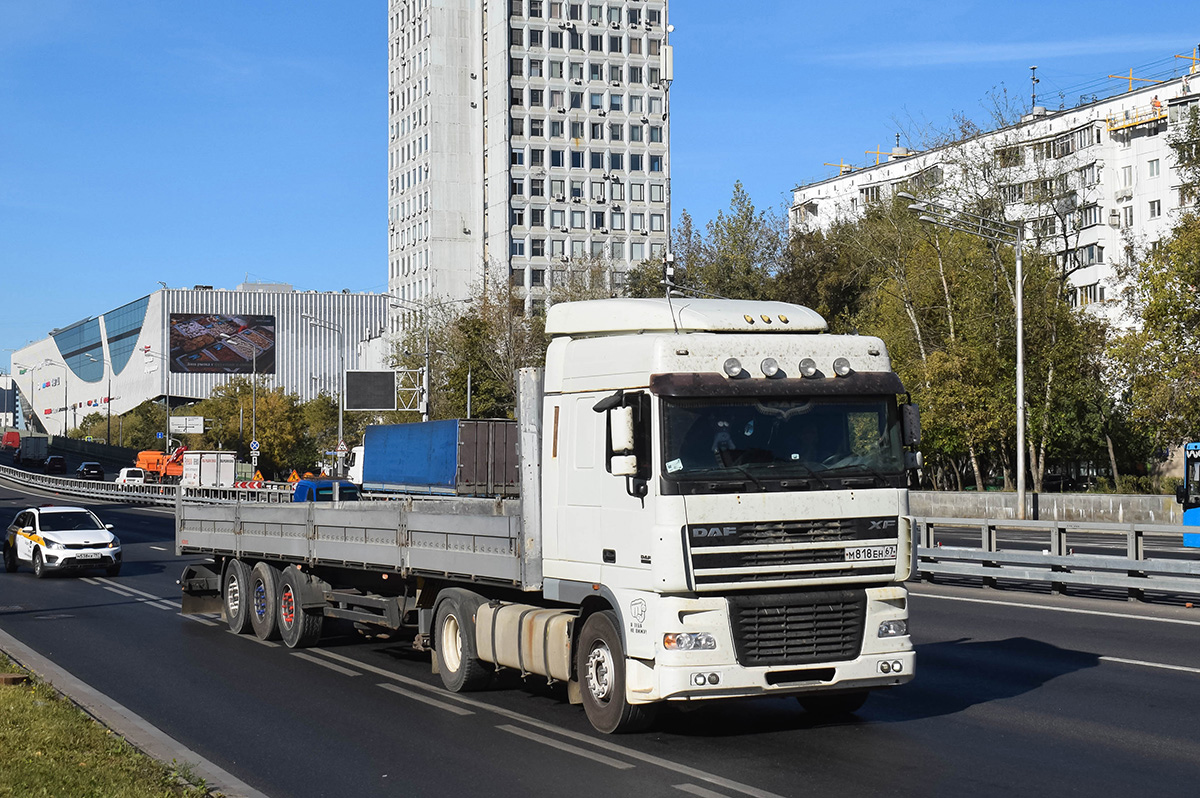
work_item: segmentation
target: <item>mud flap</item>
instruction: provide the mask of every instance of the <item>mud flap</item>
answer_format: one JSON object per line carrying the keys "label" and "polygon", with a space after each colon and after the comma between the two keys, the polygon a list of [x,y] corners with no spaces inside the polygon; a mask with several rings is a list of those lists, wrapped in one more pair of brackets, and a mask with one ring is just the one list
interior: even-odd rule
{"label": "mud flap", "polygon": [[186,566],[179,581],[181,589],[181,613],[185,615],[204,614],[223,614],[223,604],[220,585],[220,574],[214,571],[212,563],[197,563]]}

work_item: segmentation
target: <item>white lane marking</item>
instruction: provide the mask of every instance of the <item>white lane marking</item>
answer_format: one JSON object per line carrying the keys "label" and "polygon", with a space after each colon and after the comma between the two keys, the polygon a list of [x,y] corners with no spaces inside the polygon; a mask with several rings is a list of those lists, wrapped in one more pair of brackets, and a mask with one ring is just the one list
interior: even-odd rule
{"label": "white lane marking", "polygon": [[1017,602],[943,595],[913,591],[909,590],[911,595],[928,598],[1021,608],[1106,617],[1118,618],[1126,620],[1145,621],[1192,626],[1200,626],[1200,621],[1168,618],[1158,618],[1150,616],[1071,608],[1057,607]]}
{"label": "white lane marking", "polygon": [[460,716],[473,715],[472,711],[423,695],[396,686],[391,684],[382,683],[377,686],[406,697],[444,710]]}
{"label": "white lane marking", "polygon": [[109,579],[103,578],[97,578],[98,583],[109,585],[143,597],[153,601],[166,601],[170,599],[155,594],[139,590],[126,584],[115,582]]}
{"label": "white lane marking", "polygon": [[84,582],[92,585],[99,586],[100,582],[93,578],[89,577],[80,577],[80,580]]}
{"label": "white lane marking", "polygon": [[1200,674],[1200,668],[1174,665],[1114,657],[1106,656],[1099,656],[1100,660],[1109,662],[1140,666],[1159,669],[1178,671]]}
{"label": "white lane marking", "polygon": [[728,798],[723,794],[719,793],[691,784],[678,784],[673,787],[681,791],[705,798]]}
{"label": "white lane marking", "polygon": [[181,617],[200,623],[207,626],[219,626],[218,622],[195,615],[184,615],[180,613]]}
{"label": "white lane marking", "polygon": [[138,597],[139,602],[165,610],[178,610],[181,605],[147,592],[141,591],[124,584],[117,583],[105,578],[98,578],[92,583],[101,586],[105,589],[126,597]]}
{"label": "white lane marking", "polygon": [[574,754],[617,769],[632,769],[634,765],[583,749],[524,729],[509,725],[502,725],[498,728],[563,752]]}
{"label": "white lane marking", "polygon": [[320,666],[351,677],[361,676],[362,674],[356,671],[341,666],[331,662],[327,662],[306,652],[297,652],[293,651],[292,655]]}
{"label": "white lane marking", "polygon": [[523,723],[639,761],[683,774],[690,778],[699,780],[755,798],[784,798],[777,794],[762,790],[687,766],[603,740],[596,739],[587,735],[573,732],[536,720],[525,715],[451,693],[444,693],[441,689],[424,683],[362,662],[345,656],[321,649],[314,649],[314,653],[378,674],[384,677],[415,687],[427,692],[437,692],[452,700]]}
{"label": "white lane marking", "polygon": [[278,647],[279,644],[271,641],[259,639],[257,636],[252,634],[240,635],[230,629],[228,632],[240,638],[244,639],[269,647]]}
{"label": "white lane marking", "polygon": [[102,586],[104,589],[114,593],[123,597],[135,597],[134,594],[130,593],[114,587],[108,586]]}
{"label": "white lane marking", "polygon": [[166,552],[168,550],[164,547],[156,546],[151,545],[150,548],[154,550]]}

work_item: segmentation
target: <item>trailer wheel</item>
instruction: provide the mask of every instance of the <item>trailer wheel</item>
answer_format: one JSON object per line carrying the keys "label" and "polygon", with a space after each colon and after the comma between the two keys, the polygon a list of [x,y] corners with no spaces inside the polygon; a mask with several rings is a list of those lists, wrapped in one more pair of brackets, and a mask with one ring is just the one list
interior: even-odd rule
{"label": "trailer wheel", "polygon": [[863,690],[854,692],[830,695],[823,695],[817,694],[805,696],[798,696],[797,699],[807,713],[822,718],[838,718],[853,714],[864,705],[869,695],[869,691]]}
{"label": "trailer wheel", "polygon": [[277,606],[278,596],[279,570],[265,562],[259,562],[253,568],[250,575],[249,612],[252,627],[255,635],[262,640],[269,640],[279,637]]}
{"label": "trailer wheel", "polygon": [[302,592],[309,579],[305,574],[295,567],[289,567],[283,573],[279,581],[278,622],[280,633],[284,643],[290,648],[305,648],[313,645],[320,640],[324,618],[323,613],[318,609],[304,609],[301,605]]}
{"label": "trailer wheel", "polygon": [[587,716],[594,728],[605,733],[625,733],[643,730],[652,723],[657,713],[657,705],[635,705],[627,702],[626,689],[625,655],[615,613],[611,611],[602,611],[588,616],[581,631],[576,652],[576,663],[582,701]]}
{"label": "trailer wheel", "polygon": [[484,603],[482,597],[465,590],[452,589],[447,591],[438,606],[434,627],[435,632],[434,643],[439,673],[445,687],[452,692],[466,692],[479,690],[487,686],[493,674],[493,665],[478,659],[475,641],[475,624],[476,610]]}
{"label": "trailer wheel", "polygon": [[249,589],[250,581],[249,568],[242,560],[232,559],[227,565],[222,582],[223,612],[230,630],[237,634],[244,634],[251,629],[250,615],[250,594]]}

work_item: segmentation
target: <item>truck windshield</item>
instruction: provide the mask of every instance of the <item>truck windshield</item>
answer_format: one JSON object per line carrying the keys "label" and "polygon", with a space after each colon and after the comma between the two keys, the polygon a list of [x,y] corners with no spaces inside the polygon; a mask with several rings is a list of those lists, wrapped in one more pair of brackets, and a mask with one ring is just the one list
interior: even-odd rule
{"label": "truck windshield", "polygon": [[720,492],[732,490],[811,490],[862,487],[902,487],[905,483],[902,446],[895,397],[791,397],[771,398],[664,398],[663,405],[664,480],[680,492]]}

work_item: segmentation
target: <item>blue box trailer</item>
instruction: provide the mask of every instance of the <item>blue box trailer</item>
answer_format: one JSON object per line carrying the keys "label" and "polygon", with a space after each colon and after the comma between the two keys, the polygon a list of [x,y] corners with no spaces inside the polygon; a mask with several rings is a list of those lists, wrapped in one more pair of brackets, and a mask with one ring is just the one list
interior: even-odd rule
{"label": "blue box trailer", "polygon": [[519,474],[517,454],[518,424],[513,420],[445,420],[404,424],[368,426],[364,439],[363,464],[363,490],[462,496],[517,496],[519,492]]}

